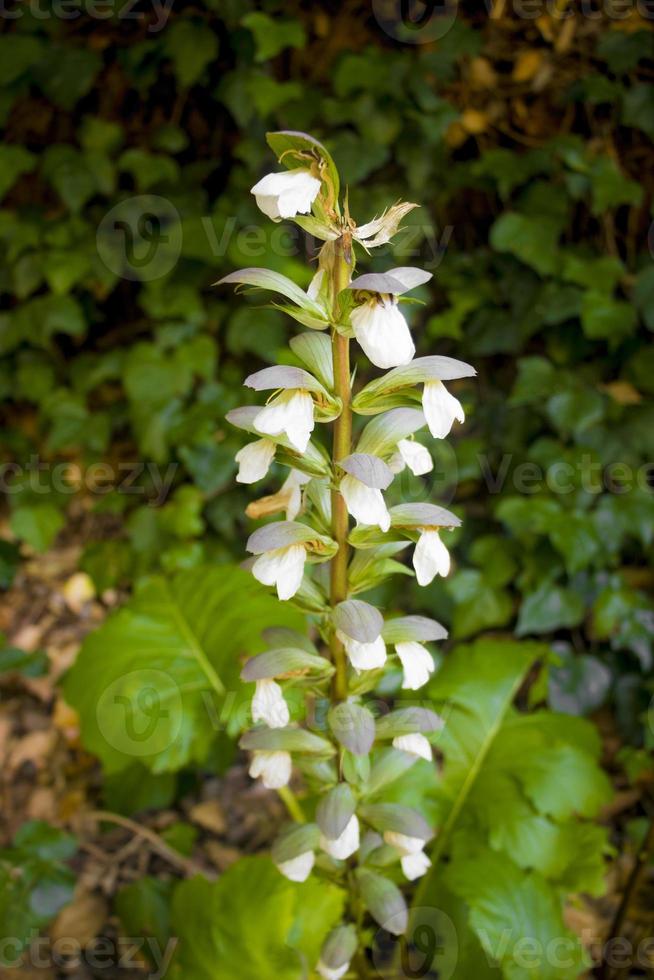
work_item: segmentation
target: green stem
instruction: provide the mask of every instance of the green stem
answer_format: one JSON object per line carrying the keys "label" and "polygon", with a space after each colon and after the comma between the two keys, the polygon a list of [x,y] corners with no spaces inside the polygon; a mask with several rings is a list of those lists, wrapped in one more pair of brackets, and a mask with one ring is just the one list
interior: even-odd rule
{"label": "green stem", "polygon": [[306,818],[300,805],[292,790],[287,786],[278,789],[278,795],[283,802],[289,814],[295,822],[302,824],[306,822]]}
{"label": "green stem", "polygon": [[[334,424],[333,439],[333,458],[334,464],[349,455],[351,448],[352,420],[349,339],[332,328],[332,344],[335,390],[342,403],[342,412]],[[344,498],[338,490],[334,489],[331,494],[332,516],[332,536],[338,546],[338,550],[331,562],[330,577],[330,602],[333,607],[348,597],[348,548],[349,518]],[[342,701],[347,697],[347,661],[343,644],[333,633],[330,644],[332,659],[336,668],[333,681],[333,695],[335,700]],[[338,294],[350,281],[351,270],[341,251],[334,255],[332,275],[332,298],[334,320],[338,315]]]}

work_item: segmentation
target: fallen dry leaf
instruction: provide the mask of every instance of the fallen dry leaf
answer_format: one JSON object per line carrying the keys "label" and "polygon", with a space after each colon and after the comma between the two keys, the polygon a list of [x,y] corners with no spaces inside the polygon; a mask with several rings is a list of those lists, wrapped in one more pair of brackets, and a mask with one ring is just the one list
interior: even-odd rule
{"label": "fallen dry leaf", "polygon": [[527,82],[534,78],[541,68],[543,63],[544,55],[541,50],[532,49],[520,53],[514,65],[512,76],[513,80],[517,82]]}
{"label": "fallen dry leaf", "polygon": [[227,826],[223,808],[217,800],[209,800],[197,804],[192,807],[189,814],[191,821],[208,830],[218,835],[224,834]]}
{"label": "fallen dry leaf", "polygon": [[49,934],[53,940],[73,939],[83,947],[91,945],[98,935],[108,916],[108,906],[103,897],[78,886],[72,902],[63,908],[49,929]]}
{"label": "fallen dry leaf", "polygon": [[95,587],[89,575],[83,572],[76,572],[63,584],[62,593],[65,601],[68,607],[75,613],[80,613],[86,604],[95,597],[96,593]]}

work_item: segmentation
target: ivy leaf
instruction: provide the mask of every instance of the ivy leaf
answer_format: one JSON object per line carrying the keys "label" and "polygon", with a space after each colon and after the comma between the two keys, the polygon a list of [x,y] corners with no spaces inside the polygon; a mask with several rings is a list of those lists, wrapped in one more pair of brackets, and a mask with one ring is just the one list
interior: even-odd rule
{"label": "ivy leaf", "polygon": [[[101,759],[108,772],[118,772],[137,760],[156,773],[175,771],[190,762],[204,760],[218,731],[214,712],[219,711],[226,691],[244,691],[238,679],[239,656],[262,649],[261,630],[274,624],[302,629],[303,617],[270,598],[247,573],[228,565],[196,568],[168,580],[159,576],[145,581],[128,603],[85,640],[77,660],[65,681],[66,698],[81,715],[84,744]],[[234,733],[239,713],[235,711],[221,723]]]}
{"label": "ivy leaf", "polygon": [[171,972],[171,978],[192,977],[196,980],[213,980],[217,977],[241,977],[245,980],[253,980],[273,976],[278,980],[296,980],[302,973],[302,963],[316,963],[322,943],[331,929],[339,920],[345,904],[345,892],[336,886],[314,879],[299,885],[285,879],[270,860],[264,857],[246,857],[233,866],[214,883],[199,877],[182,883],[175,890],[172,907],[172,933],[180,938]]}
{"label": "ivy leaf", "polygon": [[589,290],[584,297],[581,315],[582,328],[587,337],[594,339],[607,339],[614,346],[625,338],[633,334],[637,326],[637,315],[632,305],[624,301],[615,299],[595,290]]}
{"label": "ivy leaf", "polygon": [[557,248],[561,229],[559,220],[538,215],[525,215],[514,212],[506,212],[498,218],[491,230],[490,239],[492,247],[501,252],[509,252],[544,276],[554,273],[558,266],[558,255]]}
{"label": "ivy leaf", "polygon": [[281,51],[288,47],[300,48],[304,46],[306,37],[303,26],[299,21],[292,19],[273,18],[260,11],[254,11],[249,13],[241,19],[241,23],[251,31],[254,37],[256,46],[256,53],[255,60],[260,63],[275,57]]}
{"label": "ivy leaf", "polygon": [[196,83],[201,77],[207,66],[218,56],[218,38],[206,22],[190,18],[181,18],[174,21],[164,35],[164,52],[172,61],[174,71],[181,87],[187,88]]}
{"label": "ivy leaf", "polygon": [[553,632],[562,627],[570,628],[579,625],[584,616],[584,604],[582,598],[576,593],[568,589],[545,582],[536,590],[524,597],[516,628],[516,635],[523,636],[530,634],[548,633]]}
{"label": "ivy leaf", "polygon": [[586,654],[575,654],[569,646],[556,647],[556,653],[560,663],[551,665],[549,673],[549,702],[554,710],[576,715],[584,715],[600,707],[608,694],[612,683],[612,673],[606,665],[596,657]]}
{"label": "ivy leaf", "polygon": [[36,157],[23,147],[5,144],[0,147],[0,199],[2,199],[22,174],[32,172],[36,165]]}

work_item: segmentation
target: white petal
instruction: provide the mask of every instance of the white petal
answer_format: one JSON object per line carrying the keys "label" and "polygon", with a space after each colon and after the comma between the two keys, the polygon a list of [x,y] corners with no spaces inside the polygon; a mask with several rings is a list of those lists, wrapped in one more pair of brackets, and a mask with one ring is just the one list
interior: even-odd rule
{"label": "white petal", "polygon": [[349,969],[349,962],[337,968],[332,968],[324,964],[321,959],[316,966],[317,971],[324,980],[341,980],[341,979]]}
{"label": "white petal", "polygon": [[279,789],[287,785],[290,781],[292,761],[289,753],[285,751],[254,751],[249,769],[249,773],[252,778],[260,777],[265,787],[269,789]]}
{"label": "white petal", "polygon": [[271,440],[263,438],[245,446],[234,456],[239,465],[239,470],[235,480],[240,483],[251,484],[263,478],[267,473],[275,455],[276,447],[275,443]]}
{"label": "white petal", "polygon": [[252,717],[254,722],[262,721],[271,728],[284,728],[289,722],[290,718],[288,706],[283,697],[281,688],[274,680],[266,679],[256,681],[256,688],[252,703]]}
{"label": "white petal", "polygon": [[377,669],[385,663],[387,656],[385,643],[381,635],[374,641],[370,643],[362,643],[351,638],[341,631],[337,629],[337,636],[343,643],[348,657],[353,667],[358,671]]}
{"label": "white petal", "polygon": [[309,392],[298,389],[291,389],[282,392],[270,401],[255,417],[253,421],[254,428],[259,432],[275,436],[285,433],[294,448],[299,452],[305,453],[314,427],[313,406],[313,401]]}
{"label": "white petal", "polygon": [[441,540],[438,531],[434,529],[426,528],[422,530],[413,555],[413,564],[419,586],[427,586],[432,582],[436,575],[447,576],[450,570],[450,555],[448,550]]}
{"label": "white petal", "polygon": [[340,485],[340,491],[344,498],[349,513],[354,517],[358,524],[371,525],[378,525],[384,533],[389,530],[391,521],[382,493],[379,489],[367,487],[363,482],[347,473],[342,479]]}
{"label": "white petal", "polygon": [[418,642],[412,641],[395,644],[395,649],[402,664],[404,673],[402,689],[416,690],[423,686],[428,680],[435,667],[434,661],[428,649]]}
{"label": "white petal", "polygon": [[320,190],[321,182],[303,168],[293,170],[268,174],[250,189],[255,196],[258,205],[263,212],[274,220],[278,220],[282,217],[293,217],[299,213],[308,213]]}
{"label": "white petal", "polygon": [[257,580],[266,585],[276,585],[278,596],[281,600],[289,599],[297,592],[301,585],[306,557],[306,550],[303,544],[294,544],[266,552],[258,557],[252,567],[252,573]]}
{"label": "white petal", "polygon": [[410,882],[423,876],[428,870],[431,865],[429,857],[422,851],[414,854],[404,855],[401,859],[401,864],[404,875]]}
{"label": "white petal", "polygon": [[408,326],[395,300],[379,297],[372,300],[354,309],[351,314],[351,323],[357,340],[371,362],[381,368],[389,368],[409,364],[415,353],[415,349]]}
{"label": "white petal", "polygon": [[311,480],[310,476],[295,469],[291,469],[290,473],[280,489],[280,493],[286,493],[288,496],[286,507],[286,520],[294,520],[300,512],[302,505],[302,487]]}
{"label": "white petal", "polygon": [[403,855],[415,854],[421,852],[425,845],[425,841],[421,838],[411,837],[398,832],[388,830],[383,833],[384,842],[397,849]]}
{"label": "white petal", "polygon": [[315,855],[313,851],[308,851],[282,863],[277,865],[278,869],[285,877],[294,882],[303,882],[307,880],[313,868],[315,860]]}
{"label": "white petal", "polygon": [[455,419],[462,423],[465,421],[465,414],[460,402],[446,388],[441,380],[425,381],[423,392],[422,403],[423,409],[431,434],[436,438],[445,438],[449,433]]}
{"label": "white petal", "polygon": [[433,469],[433,460],[428,450],[420,443],[413,440],[403,439],[398,442],[398,450],[403,460],[412,472],[417,476],[423,475],[429,472]]}
{"label": "white petal", "polygon": [[320,838],[320,845],[323,850],[332,857],[341,860],[345,860],[357,851],[359,847],[359,824],[357,816],[353,815],[347,825],[340,837],[335,840],[331,840],[322,835]]}
{"label": "white petal", "polygon": [[432,761],[432,752],[430,743],[424,735],[420,733],[413,733],[397,736],[393,740],[393,747],[404,752],[424,759],[428,761]]}
{"label": "white petal", "polygon": [[255,194],[257,206],[263,213],[274,221],[280,221],[281,217],[278,205],[278,197],[259,194]]}

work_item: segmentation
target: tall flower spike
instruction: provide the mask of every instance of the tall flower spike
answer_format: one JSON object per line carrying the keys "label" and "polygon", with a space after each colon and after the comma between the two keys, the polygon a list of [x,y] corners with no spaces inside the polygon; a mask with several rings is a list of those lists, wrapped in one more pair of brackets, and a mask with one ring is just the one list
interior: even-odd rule
{"label": "tall flower spike", "polygon": [[[412,561],[421,586],[448,572],[451,559],[438,531],[459,526],[459,518],[434,503],[403,503],[388,507],[383,494],[403,468],[420,477],[434,469],[430,451],[413,437],[426,423],[433,437],[444,438],[464,410],[442,383],[475,374],[471,366],[438,354],[415,359],[414,341],[397,298],[427,283],[432,274],[407,266],[355,276],[356,248],[371,249],[389,242],[413,204],[400,202],[358,228],[341,194],[339,174],[329,152],[310,135],[287,130],[266,135],[285,173],[269,173],[251,188],[260,209],[275,222],[287,216],[323,243],[308,291],[278,272],[260,268],[242,269],[221,281],[277,293],[277,307],[308,330],[294,337],[282,364],[267,367],[245,378],[245,386],[271,396],[264,406],[247,405],[228,413],[229,421],[252,435],[253,441],[238,452],[238,483],[253,483],[265,477],[273,461],[290,469],[277,492],[250,502],[246,514],[258,520],[285,513],[286,520],[264,521],[246,542],[255,578],[311,616],[327,650],[285,626],[266,630],[267,649],[249,660],[240,676],[255,685],[251,708],[255,727],[241,738],[241,746],[251,752],[249,774],[280,794],[296,825],[284,830],[273,846],[273,862],[289,881],[304,882],[314,871],[350,891],[343,920],[335,924],[307,967],[324,980],[340,980],[358,970],[357,948],[370,934],[368,921],[360,922],[360,908],[398,936],[407,929],[408,912],[395,869],[387,875],[387,856],[399,860],[404,878],[412,881],[427,873],[431,862],[424,850],[432,830],[421,814],[384,799],[383,785],[378,785],[371,803],[366,777],[371,751],[385,743],[396,750],[381,754],[402,767],[432,758],[433,733],[438,730],[438,716],[422,707],[401,707],[378,719],[365,703],[394,648],[403,669],[402,689],[414,692],[428,682],[437,665],[425,643],[445,638],[444,628],[422,616],[383,617],[378,608],[356,597],[399,569],[396,555],[406,539],[417,540]],[[352,336],[375,367],[392,370],[354,392],[350,353]],[[288,789],[293,765],[306,777],[318,804],[310,809]],[[317,424],[334,424],[330,454],[311,436]],[[306,698],[304,718],[295,707],[291,723],[288,685]],[[352,443],[353,414],[377,416]],[[309,721],[309,705],[325,704],[325,731]],[[421,412],[416,385],[423,386]]]}

